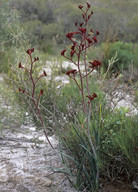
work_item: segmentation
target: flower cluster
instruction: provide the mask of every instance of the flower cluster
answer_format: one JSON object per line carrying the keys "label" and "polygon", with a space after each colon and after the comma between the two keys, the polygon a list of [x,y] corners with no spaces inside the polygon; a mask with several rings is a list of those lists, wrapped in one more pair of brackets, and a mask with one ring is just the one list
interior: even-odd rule
{"label": "flower cluster", "polygon": [[[97,37],[99,35],[99,31],[95,31],[95,33],[93,29],[88,30],[87,27],[88,22],[90,18],[93,14],[93,11],[90,10],[91,6],[87,1],[86,3],[86,9],[83,5],[79,5],[78,8],[82,11],[82,15],[83,23],[82,21],[79,25],[76,21],[75,25],[77,29],[76,31],[67,33],[66,36],[71,42],[73,44],[70,46],[69,53],[71,54],[66,54],[67,52],[67,50],[65,49],[61,51],[61,55],[65,57],[67,59],[74,63],[77,68],[66,72],[66,76],[67,75],[74,80],[77,85],[79,89],[82,93],[82,95],[84,95],[83,90],[83,79],[86,78],[87,84],[87,90],[89,94],[88,82],[88,80],[87,78],[90,73],[92,73],[93,70],[100,66],[101,66],[101,62],[97,60],[89,61],[88,64],[91,64],[87,66],[86,57],[86,50],[93,45],[98,42]],[[85,73],[82,73],[80,67],[80,58],[83,58],[84,60],[85,69]],[[81,82],[81,86],[77,81],[76,76],[77,72],[80,78]],[[92,101],[96,96],[95,94],[90,97],[90,95],[89,95],[89,99]],[[76,56],[78,60],[76,61],[74,61],[74,57],[76,60]],[[91,69],[91,70],[88,69],[92,68]]]}
{"label": "flower cluster", "polygon": [[[34,48],[30,49],[29,49],[25,52],[30,56],[31,62],[31,67],[29,68],[31,68],[29,71],[27,68],[23,67],[24,66],[20,63],[22,62],[19,62],[19,68],[21,68],[27,71],[28,72],[34,88],[33,89],[32,97],[33,99],[35,103],[34,97],[34,93],[36,84],[41,77],[47,76],[46,72],[44,70],[42,74],[42,75],[39,76],[36,80],[35,82],[32,75],[32,68],[34,63],[34,62],[39,61],[39,58],[38,57],[34,57],[34,60],[32,60],[32,55],[30,55],[34,52]],[[24,90],[22,90],[19,86],[19,92],[25,93],[26,94],[30,96],[30,94]],[[41,95],[43,94],[43,90],[41,90],[38,97],[37,101],[39,101]],[[37,104],[38,106],[38,103]]]}
{"label": "flower cluster", "polygon": [[[83,6],[80,5],[79,7],[83,12],[83,20],[84,20],[79,26],[77,22],[76,21],[75,26],[76,26],[78,30],[73,32],[69,32],[66,36],[71,42],[72,40],[73,46],[71,48],[70,55],[71,57],[67,59],[72,60],[72,58],[74,54],[75,53],[78,57],[79,53],[80,52],[76,52],[79,50],[83,51],[84,50],[96,43],[98,42],[97,39],[97,35],[98,37],[99,33],[100,32],[96,31],[95,36],[93,30],[91,28],[87,33],[87,28],[85,27],[90,18],[93,13],[92,11],[91,14],[87,16],[87,13],[90,7],[90,4],[88,4],[87,7],[87,9],[85,13],[83,9],[82,10]],[[81,41],[79,43],[79,41],[77,42],[75,38],[75,36],[76,34],[80,36]],[[64,49],[61,53],[61,55],[67,58],[65,55],[66,49]],[[87,42],[87,46],[85,43],[83,42]],[[91,35],[94,35],[94,36],[91,37]]]}
{"label": "flower cluster", "polygon": [[73,70],[68,71],[67,70],[66,75],[70,76],[70,74],[71,74],[75,75],[77,72],[77,70],[75,69]]}
{"label": "flower cluster", "polygon": [[25,52],[28,53],[30,55],[34,52],[34,48],[30,49],[29,49]]}
{"label": "flower cluster", "polygon": [[89,98],[88,104],[89,103],[97,97],[97,95],[98,94],[94,93],[91,95],[90,95],[85,96]]}
{"label": "flower cluster", "polygon": [[19,92],[25,93],[25,90],[22,90],[19,86]]}
{"label": "flower cluster", "polygon": [[97,60],[92,61],[94,62],[89,62],[90,64],[89,68],[98,68],[96,67],[101,66],[101,62]]}

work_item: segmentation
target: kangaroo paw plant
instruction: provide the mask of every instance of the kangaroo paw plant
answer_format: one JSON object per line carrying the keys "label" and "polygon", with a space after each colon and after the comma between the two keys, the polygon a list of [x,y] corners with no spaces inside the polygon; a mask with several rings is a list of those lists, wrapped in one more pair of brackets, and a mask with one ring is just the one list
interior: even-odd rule
{"label": "kangaroo paw plant", "polygon": [[33,59],[32,54],[34,52],[34,48],[30,49],[29,49],[25,52],[29,55],[30,59],[31,66],[30,64],[30,69],[25,68],[21,63],[20,61],[19,66],[19,68],[25,70],[28,74],[30,78],[32,86],[32,88],[30,92],[26,91],[27,90],[21,89],[19,86],[19,92],[23,92],[22,93],[27,95],[30,99],[31,98],[33,104],[35,108],[37,114],[37,118],[38,118],[41,124],[41,126],[43,130],[45,136],[48,142],[52,148],[53,148],[53,147],[47,135],[44,124],[43,120],[39,106],[40,97],[43,95],[43,90],[41,89],[39,94],[38,97],[36,97],[35,92],[37,83],[39,80],[41,78],[48,75],[46,73],[44,70],[43,73],[36,79],[34,79],[33,74],[33,64],[40,59],[38,57],[34,57]]}
{"label": "kangaroo paw plant", "polygon": [[[99,140],[99,125],[97,125],[92,118],[92,113],[93,109],[92,104],[97,96],[97,94],[93,92],[90,92],[89,85],[89,75],[96,69],[101,66],[101,62],[97,60],[87,60],[87,51],[89,47],[93,46],[98,42],[97,37],[99,34],[99,32],[92,29],[88,29],[88,23],[93,13],[91,9],[91,5],[86,1],[86,6],[80,5],[78,7],[82,13],[82,23],[74,23],[77,29],[73,32],[69,32],[66,36],[71,43],[70,49],[64,49],[61,53],[62,56],[67,59],[74,64],[74,69],[66,72],[66,74],[77,84],[79,94],[81,94],[82,98],[82,107],[85,118],[85,123],[81,126],[83,129],[83,137],[79,130],[75,129],[79,138],[80,142],[80,146],[82,150],[82,153],[78,159],[74,157],[74,164],[76,164],[77,174],[77,184],[79,188],[82,184],[84,181],[84,186],[91,191],[97,191],[99,183],[99,168],[98,164],[99,154],[98,148]],[[84,70],[81,69],[82,62],[85,65]],[[85,141],[87,137],[87,142]],[[83,181],[82,180],[83,177]]]}

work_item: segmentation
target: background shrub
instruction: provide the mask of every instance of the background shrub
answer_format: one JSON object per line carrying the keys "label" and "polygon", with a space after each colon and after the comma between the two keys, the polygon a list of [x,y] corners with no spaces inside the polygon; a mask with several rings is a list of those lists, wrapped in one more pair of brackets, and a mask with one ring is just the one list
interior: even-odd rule
{"label": "background shrub", "polygon": [[114,63],[110,69],[110,73],[117,73],[117,74],[123,71],[124,70],[128,70],[130,65],[135,62],[135,65],[137,65],[136,61],[135,60],[135,56],[133,48],[133,44],[131,43],[126,43],[122,42],[118,41],[120,42],[108,43],[106,43],[102,44],[103,52],[103,66],[104,72],[106,72],[108,68],[108,61],[112,59],[117,53],[117,58],[118,60]]}

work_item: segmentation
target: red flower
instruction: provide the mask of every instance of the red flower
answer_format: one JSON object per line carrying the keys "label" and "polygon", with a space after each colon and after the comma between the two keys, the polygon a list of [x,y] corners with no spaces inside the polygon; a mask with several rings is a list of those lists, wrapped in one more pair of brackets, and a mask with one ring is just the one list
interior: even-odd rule
{"label": "red flower", "polygon": [[86,33],[86,28],[79,28],[79,29],[82,33]]}
{"label": "red flower", "polygon": [[67,71],[66,74],[67,75],[73,74],[74,76],[77,72],[77,70],[75,69],[73,70]]}
{"label": "red flower", "polygon": [[67,34],[66,33],[66,37],[70,39],[73,38],[74,33],[72,32]]}
{"label": "red flower", "polygon": [[96,67],[101,66],[101,62],[97,60],[92,61],[94,62],[88,62],[92,65],[88,67],[92,68]]}
{"label": "red flower", "polygon": [[91,95],[95,98],[98,96],[96,95],[98,94],[94,93]]}
{"label": "red flower", "polygon": [[25,93],[25,90],[22,90],[19,86],[19,90],[18,88],[19,92]]}
{"label": "red flower", "polygon": [[61,53],[61,54],[63,57],[66,51],[66,49],[64,49]]}
{"label": "red flower", "polygon": [[79,5],[78,8],[81,9],[85,6],[82,5]]}
{"label": "red flower", "polygon": [[43,95],[43,90],[41,88],[40,95]]}
{"label": "red flower", "polygon": [[88,15],[88,21],[90,19],[91,15],[92,14]]}
{"label": "red flower", "polygon": [[97,38],[96,37],[92,37],[92,39],[95,41],[93,42],[97,42]]}
{"label": "red flower", "polygon": [[22,64],[21,66],[21,61],[19,64],[19,68],[23,68]]}
{"label": "red flower", "polygon": [[39,61],[39,57],[34,57],[34,61]]}
{"label": "red flower", "polygon": [[96,35],[99,35],[99,31],[96,31]]}
{"label": "red flower", "polygon": [[30,56],[33,51],[34,53],[34,48],[30,49],[29,49],[25,52],[28,53]]}
{"label": "red flower", "polygon": [[79,34],[81,32],[76,31],[74,32],[73,32],[66,34],[66,37],[70,39],[74,37],[74,34]]}
{"label": "red flower", "polygon": [[71,59],[76,51],[75,50],[71,50],[70,55],[71,57]]}
{"label": "red flower", "polygon": [[82,51],[84,47],[84,44],[82,44]]}
{"label": "red flower", "polygon": [[74,50],[76,45],[76,43],[74,43],[71,47],[72,50]]}
{"label": "red flower", "polygon": [[88,9],[92,6],[87,2],[86,2]]}
{"label": "red flower", "polygon": [[93,30],[91,28],[90,33],[93,33]]}
{"label": "red flower", "polygon": [[91,11],[91,16],[93,13],[93,11]]}
{"label": "red flower", "polygon": [[91,95],[85,96],[89,98],[89,102],[87,103],[89,103],[97,97],[97,94],[95,93],[93,93],[91,97]]}
{"label": "red flower", "polygon": [[93,41],[89,38],[86,38],[86,39],[90,45]]}
{"label": "red flower", "polygon": [[80,27],[82,27],[83,23],[82,24],[81,22]]}
{"label": "red flower", "polygon": [[43,75],[46,76],[47,76],[47,72],[46,74],[45,70],[43,70]]}

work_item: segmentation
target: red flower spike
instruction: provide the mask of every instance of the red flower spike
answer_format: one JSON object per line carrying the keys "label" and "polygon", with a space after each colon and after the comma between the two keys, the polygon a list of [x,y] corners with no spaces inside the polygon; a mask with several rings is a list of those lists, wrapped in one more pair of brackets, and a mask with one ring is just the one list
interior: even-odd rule
{"label": "red flower spike", "polygon": [[84,44],[82,44],[82,50],[84,48]]}
{"label": "red flower spike", "polygon": [[97,41],[97,38],[96,37],[92,37],[92,38],[96,44]]}
{"label": "red flower spike", "polygon": [[75,22],[75,26],[78,26],[77,22]]}
{"label": "red flower spike", "polygon": [[34,52],[34,48],[30,49],[29,49],[25,52],[28,53],[29,55],[33,54],[31,53]]}
{"label": "red flower spike", "polygon": [[88,67],[91,68],[97,67],[96,68],[99,66],[101,66],[101,62],[97,60],[92,61],[94,62],[88,62],[92,65]]}
{"label": "red flower spike", "polygon": [[93,43],[93,42],[90,38],[86,38],[86,40],[87,40],[89,44]]}
{"label": "red flower spike", "polygon": [[91,28],[90,33],[93,33],[93,30]]}
{"label": "red flower spike", "polygon": [[71,59],[76,51],[75,50],[71,50],[70,55],[71,57]]}
{"label": "red flower spike", "polygon": [[92,14],[88,15],[88,21],[90,19],[91,15]]}
{"label": "red flower spike", "polygon": [[86,17],[84,16],[86,15],[82,14],[83,19]]}
{"label": "red flower spike", "polygon": [[96,35],[99,35],[99,31],[96,31]]}
{"label": "red flower spike", "polygon": [[32,48],[31,51],[31,53],[34,52],[34,48]]}
{"label": "red flower spike", "polygon": [[79,28],[79,29],[82,33],[86,33],[86,28]]}
{"label": "red flower spike", "polygon": [[43,90],[41,90],[40,93],[40,95],[43,95]]}
{"label": "red flower spike", "polygon": [[81,9],[85,6],[82,5],[79,5],[78,8]]}
{"label": "red flower spike", "polygon": [[85,96],[89,98],[89,102],[87,103],[89,103],[97,97],[97,94],[95,93],[93,93],[91,97],[91,95]]}
{"label": "red flower spike", "polygon": [[81,33],[77,31],[74,32],[73,32],[66,34],[66,37],[70,39],[74,37],[74,33],[75,34]]}
{"label": "red flower spike", "polygon": [[74,50],[76,45],[75,42],[73,46],[71,46],[71,50]]}
{"label": "red flower spike", "polygon": [[21,66],[21,61],[19,64],[19,68],[23,68],[22,64]]}
{"label": "red flower spike", "polygon": [[66,51],[66,49],[64,49],[61,53],[61,54],[63,57]]}
{"label": "red flower spike", "polygon": [[19,90],[18,88],[19,92],[25,93],[25,90],[22,90],[19,86]]}
{"label": "red flower spike", "polygon": [[91,100],[95,99],[90,95],[87,95],[89,96],[85,96],[87,97]]}
{"label": "red flower spike", "polygon": [[98,94],[94,93],[91,95],[95,98],[98,96],[96,95]]}
{"label": "red flower spike", "polygon": [[70,39],[73,38],[74,33],[70,33],[66,34],[66,37]]}
{"label": "red flower spike", "polygon": [[83,23],[82,24],[81,22],[80,27],[82,27]]}
{"label": "red flower spike", "polygon": [[47,72],[46,74],[45,70],[43,70],[43,75],[46,76],[47,76]]}
{"label": "red flower spike", "polygon": [[34,57],[34,62],[37,61],[39,61],[39,57]]}
{"label": "red flower spike", "polygon": [[88,10],[90,7],[92,6],[87,2],[86,2]]}
{"label": "red flower spike", "polygon": [[77,72],[77,70],[75,69],[73,70],[67,71],[66,74],[67,75],[73,74],[74,76]]}

